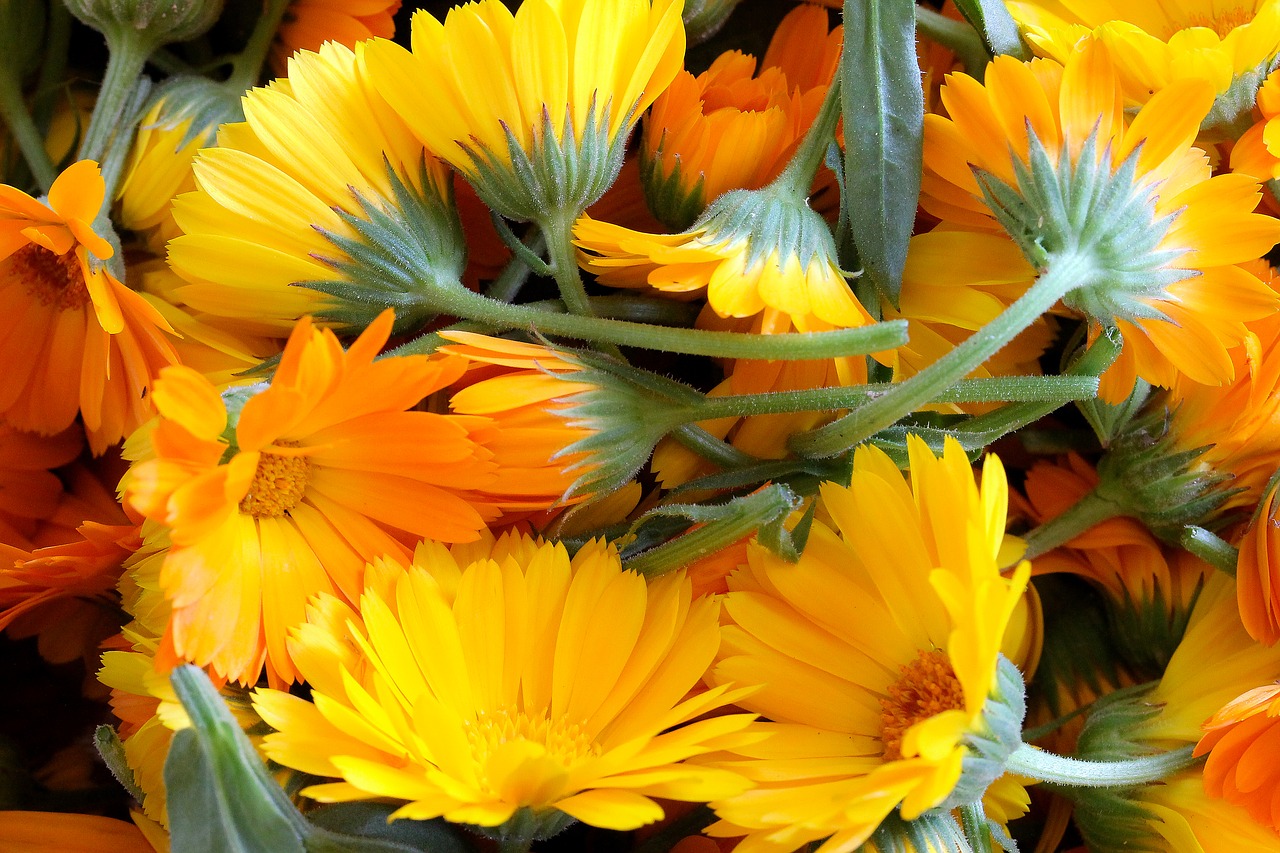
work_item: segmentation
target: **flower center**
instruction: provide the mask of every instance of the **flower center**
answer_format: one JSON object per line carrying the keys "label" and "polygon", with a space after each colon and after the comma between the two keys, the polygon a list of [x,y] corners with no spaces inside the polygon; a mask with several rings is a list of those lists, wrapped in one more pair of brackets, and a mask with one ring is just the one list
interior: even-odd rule
{"label": "flower center", "polygon": [[1179,26],[1166,36],[1166,40],[1179,30],[1195,27],[1203,27],[1214,31],[1220,38],[1224,38],[1233,30],[1251,22],[1255,15],[1250,3],[1248,6],[1233,6],[1214,13],[1202,11],[1195,12],[1189,15],[1183,20],[1173,22]]}
{"label": "flower center", "polygon": [[598,755],[601,751],[581,724],[563,719],[551,719],[544,713],[532,714],[504,709],[493,712],[481,711],[475,721],[466,723],[466,730],[472,753],[478,767],[484,767],[491,753],[506,743],[516,740],[528,741],[544,746],[549,756],[567,769],[587,758]]}
{"label": "flower center", "polygon": [[882,740],[884,744],[884,759],[890,761],[900,759],[902,737],[911,726],[946,711],[964,708],[964,697],[962,687],[955,675],[946,653],[942,650],[920,651],[915,660],[901,667],[900,677],[888,688],[888,696],[881,699]]}
{"label": "flower center", "polygon": [[29,244],[14,252],[7,260],[7,275],[14,278],[25,288],[28,295],[44,306],[51,306],[60,312],[82,308],[91,301],[76,254],[72,251],[59,255],[37,244]]}
{"label": "flower center", "polygon": [[[260,456],[255,475],[248,492],[239,504],[240,511],[256,517],[279,517],[284,515],[300,501],[306,489],[310,467],[309,457],[276,454],[263,451]],[[297,447],[297,442],[283,441],[275,443],[280,447]]]}

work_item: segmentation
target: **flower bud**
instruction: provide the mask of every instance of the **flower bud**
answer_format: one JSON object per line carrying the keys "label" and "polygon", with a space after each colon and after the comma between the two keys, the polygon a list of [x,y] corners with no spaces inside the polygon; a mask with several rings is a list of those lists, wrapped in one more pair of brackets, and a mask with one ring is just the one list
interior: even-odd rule
{"label": "flower bud", "polygon": [[685,4],[682,14],[685,26],[688,44],[698,44],[710,38],[720,30],[741,0],[690,0]]}
{"label": "flower bud", "polygon": [[167,43],[188,41],[206,32],[218,18],[223,8],[223,0],[63,0],[69,11],[82,22],[104,34],[110,43],[130,29],[142,35],[156,47]]}

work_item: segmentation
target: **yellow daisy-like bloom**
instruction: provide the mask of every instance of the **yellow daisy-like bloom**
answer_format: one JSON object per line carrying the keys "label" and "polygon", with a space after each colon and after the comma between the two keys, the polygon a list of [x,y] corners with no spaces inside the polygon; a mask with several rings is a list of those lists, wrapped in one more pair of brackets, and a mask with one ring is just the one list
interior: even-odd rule
{"label": "yellow daisy-like bloom", "polygon": [[[361,329],[386,305],[396,304],[401,324],[421,319],[397,290],[385,295],[351,282],[359,267],[335,240],[363,241],[355,226],[371,219],[365,204],[394,218],[415,219],[432,234],[426,260],[420,263],[416,252],[400,260],[455,282],[462,269],[461,237],[455,216],[446,210],[447,175],[371,87],[364,69],[361,45],[355,51],[331,42],[315,53],[300,52],[291,59],[289,78],[249,92],[243,102],[245,121],[222,126],[217,147],[204,149],[193,163],[197,190],[177,197],[171,213],[183,233],[169,243],[169,264],[188,283],[174,294],[193,309],[233,321],[241,333],[286,337],[299,317],[312,314]],[[398,189],[422,204],[423,210],[406,211]]]}
{"label": "yellow daisy-like bloom", "polygon": [[[1067,55],[1065,66],[1045,59],[1025,63],[997,56],[982,83],[964,74],[950,74],[940,96],[950,116],[926,115],[921,206],[940,219],[982,229],[1004,226],[1036,266],[1056,252],[1087,251],[1097,279],[1068,292],[1063,303],[1089,317],[1095,335],[1103,324],[1117,324],[1126,342],[1120,358],[1104,376],[1100,396],[1115,403],[1130,393],[1136,376],[1166,387],[1180,374],[1202,384],[1220,384],[1234,375],[1228,349],[1245,339],[1245,323],[1276,311],[1277,295],[1239,264],[1257,259],[1280,238],[1280,222],[1254,212],[1259,196],[1256,181],[1242,174],[1212,176],[1206,155],[1191,144],[1212,101],[1211,87],[1202,81],[1185,80],[1158,93],[1131,119],[1124,110],[1118,73],[1105,46],[1088,40]],[[1082,212],[1072,214],[1046,197],[1044,187],[1055,181]],[[1104,184],[1119,181],[1130,184],[1108,194],[1115,204],[1099,202]]]}
{"label": "yellow daisy-like bloom", "polygon": [[[464,359],[415,356],[375,360],[393,325],[388,310],[345,353],[332,332],[317,330],[305,319],[296,327],[269,388],[230,391],[224,399],[205,378],[189,368],[176,368],[163,375],[155,395],[162,419],[150,434],[151,455],[133,466],[125,484],[125,497],[140,513],[169,527],[172,542],[160,580],[174,610],[165,639],[179,658],[209,666],[224,679],[254,684],[264,662],[274,683],[296,678],[284,640],[289,627],[301,623],[306,599],[316,592],[340,593],[355,601],[366,561],[382,555],[407,556],[406,543],[424,537],[456,542],[472,540],[509,505],[521,510],[552,504],[564,488],[564,476],[547,462],[540,472],[517,449],[506,453],[490,445],[502,435],[488,418],[405,410],[462,376]],[[500,474],[511,455],[526,475],[515,494],[504,494]],[[243,404],[229,432],[228,400]]]}
{"label": "yellow daisy-like bloom", "polygon": [[608,829],[629,830],[663,816],[653,797],[698,801],[739,792],[748,784],[736,773],[683,763],[692,756],[738,742],[753,716],[740,714],[691,721],[740,697],[744,691],[722,687],[690,695],[719,646],[718,601],[692,598],[689,582],[680,571],[649,582],[622,569],[616,550],[595,540],[570,558],[563,546],[514,535],[451,548],[424,541],[407,569],[383,563],[359,600],[359,615],[329,597],[314,603],[312,620],[289,638],[303,675],[312,686],[312,702],[276,690],[256,690],[255,709],[278,732],[266,736],[263,749],[272,760],[307,773],[345,780],[304,789],[304,795],[329,802],[385,798],[405,803],[391,817],[446,820],[497,828],[496,834],[529,839],[557,829],[573,818]]}
{"label": "yellow daisy-like bloom", "polygon": [[714,762],[756,780],[756,790],[712,804],[723,821],[710,829],[713,835],[747,835],[737,851],[789,851],[823,838],[822,852],[856,850],[896,807],[907,821],[948,801],[962,784],[964,802],[976,801],[1003,768],[997,763],[975,788],[962,779],[962,763],[982,764],[968,744],[975,733],[986,733],[998,692],[1010,690],[1007,663],[997,685],[1001,651],[1025,659],[1020,615],[1031,565],[1022,561],[1008,579],[1000,574],[1008,490],[1000,460],[988,456],[979,488],[960,444],[950,441],[939,459],[918,438],[910,437],[910,483],[883,452],[865,446],[856,451],[851,486],[823,485],[820,500],[833,526],[815,521],[800,561],[791,565],[757,544],[748,552],[748,564],[730,577],[724,605],[725,639],[709,678],[713,685],[743,679],[764,681],[764,686],[738,704],[773,721],[756,725],[773,735],[733,757],[716,756]]}
{"label": "yellow daisy-like bloom", "polygon": [[683,70],[656,101],[643,127],[641,166],[650,203],[668,227],[687,228],[710,202],[731,189],[760,189],[780,174],[816,117],[839,60],[842,28],[829,31],[826,11],[808,4],[792,10],[779,24],[757,72],[755,58],[735,50],[722,54],[698,77]]}
{"label": "yellow daisy-like bloom", "polygon": [[[501,0],[481,0],[452,8],[442,23],[423,9],[412,18],[412,53],[385,39],[367,44],[368,66],[378,89],[428,149],[465,174],[490,206],[511,219],[541,221],[553,211],[575,215],[599,197],[616,177],[629,131],[682,67],[685,43],[680,0],[527,0],[513,14]],[[541,177],[513,168],[513,160],[548,167]]]}
{"label": "yellow daisy-like bloom", "polygon": [[1009,10],[1036,51],[1064,63],[1080,39],[1091,35],[1106,44],[1114,56],[1127,100],[1144,104],[1151,96],[1178,82],[1192,80],[1209,82],[1215,95],[1226,93],[1238,79],[1249,88],[1247,101],[1280,50],[1280,3],[1275,0],[1190,0],[1174,3],[1157,0],[1134,0],[1121,4],[1094,2],[1090,0],[1008,0]]}

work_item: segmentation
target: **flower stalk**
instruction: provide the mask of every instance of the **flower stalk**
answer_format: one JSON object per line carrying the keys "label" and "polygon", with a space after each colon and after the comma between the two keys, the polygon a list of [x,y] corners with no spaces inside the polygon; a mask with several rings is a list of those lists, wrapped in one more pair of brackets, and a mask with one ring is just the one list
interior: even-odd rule
{"label": "flower stalk", "polygon": [[1190,745],[1158,754],[1117,761],[1091,761],[1056,755],[1023,743],[1006,761],[1007,772],[1031,777],[1043,782],[1074,787],[1126,787],[1156,782],[1192,765],[1198,760],[1192,756],[1194,746]]}

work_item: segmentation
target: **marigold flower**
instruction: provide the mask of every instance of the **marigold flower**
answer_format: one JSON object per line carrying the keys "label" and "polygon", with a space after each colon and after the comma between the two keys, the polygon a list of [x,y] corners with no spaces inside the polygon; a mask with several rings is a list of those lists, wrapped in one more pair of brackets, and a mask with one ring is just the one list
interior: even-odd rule
{"label": "marigold flower", "polygon": [[641,168],[651,206],[666,226],[681,230],[691,225],[710,202],[729,190],[762,188],[780,174],[817,116],[840,55],[842,28],[828,31],[828,12],[818,7],[804,4],[791,11],[779,24],[758,71],[755,57],[735,51],[722,54],[698,77],[682,70],[656,101],[642,128]]}
{"label": "marigold flower", "polygon": [[[594,540],[571,558],[562,546],[511,534],[451,548],[424,541],[407,570],[393,566],[360,597],[359,609],[294,630],[289,643],[312,690],[312,702],[279,691],[258,689],[254,707],[277,732],[266,736],[263,749],[271,759],[311,774],[345,780],[304,789],[302,794],[327,802],[386,798],[404,802],[392,818],[439,818],[490,828],[499,836],[537,838],[577,820],[611,829],[632,829],[662,817],[662,809],[651,797],[698,801],[741,791],[747,783],[735,773],[684,763],[691,756],[740,741],[752,715],[729,715],[688,722],[743,695],[724,687],[689,695],[719,646],[718,601],[692,598],[689,582],[680,571],[649,582],[622,569],[616,550]],[[321,601],[316,610],[338,608],[337,603]]]}
{"label": "marigold flower", "polygon": [[0,813],[0,845],[11,853],[47,853],[54,850],[64,853],[148,853],[168,848],[166,843],[162,848],[154,844],[155,836],[150,836],[133,823],[113,818],[87,814],[7,810]]}
{"label": "marigold flower", "polygon": [[[455,542],[472,540],[508,506],[527,510],[537,489],[547,483],[523,456],[512,461],[529,477],[512,496],[501,493],[504,452],[489,445],[499,431],[485,418],[405,410],[462,376],[464,359],[415,356],[375,360],[394,322],[387,311],[345,353],[332,332],[315,330],[306,318],[297,325],[269,388],[233,391],[222,399],[209,382],[190,368],[174,368],[162,377],[155,396],[162,418],[149,437],[153,456],[134,465],[125,484],[126,499],[141,513],[168,526],[173,543],[159,581],[174,608],[165,639],[178,657],[209,666],[224,679],[253,684],[265,660],[272,681],[288,683],[296,676],[284,641],[288,627],[302,622],[306,598],[318,592],[340,593],[352,600],[360,593],[364,563],[377,556],[406,556],[406,541],[423,537]],[[559,471],[550,471],[552,495],[563,485]],[[229,421],[228,405],[241,407],[236,421]]]}
{"label": "marigold flower", "polygon": [[1236,571],[1240,617],[1250,636],[1261,643],[1273,645],[1280,641],[1280,554],[1276,553],[1280,546],[1280,531],[1277,527],[1276,497],[1277,488],[1273,485],[1262,497],[1240,540]]}
{"label": "marigold flower", "polygon": [[96,163],[81,160],[66,169],[56,180],[45,203],[14,188],[0,184],[0,359],[8,368],[0,373],[0,417],[16,428],[46,434],[58,433],[70,426],[80,413],[94,454],[100,454],[152,416],[150,388],[154,375],[178,360],[166,333],[173,331],[149,303],[118,280],[102,262],[114,256],[114,246],[94,230],[106,189]]}
{"label": "marigold flower", "polygon": [[1253,91],[1280,49],[1280,4],[1272,0],[1198,0],[1173,4],[1152,0],[1136,0],[1123,4],[1096,4],[1059,0],[1010,0],[1008,7],[1029,42],[1040,53],[1064,63],[1079,40],[1090,35],[1106,44],[1114,57],[1127,100],[1143,104],[1155,94],[1176,83],[1188,80],[1205,80],[1220,97],[1234,86],[1247,92],[1243,100],[1251,103]]}
{"label": "marigold flower", "polygon": [[489,206],[508,218],[546,222],[549,215],[575,216],[607,190],[621,166],[626,139],[634,124],[680,69],[686,44],[679,0],[619,4],[610,0],[533,0],[521,4],[514,14],[499,0],[483,0],[451,8],[442,23],[423,9],[412,17],[412,53],[384,39],[367,44],[368,65],[376,87],[427,148],[464,174]]}
{"label": "marigold flower", "polygon": [[1203,724],[1204,734],[1196,746],[1195,755],[1209,755],[1203,771],[1205,792],[1246,807],[1254,821],[1280,830],[1280,814],[1277,810],[1277,794],[1280,790],[1280,770],[1273,760],[1274,752],[1271,745],[1277,738],[1277,718],[1280,714],[1280,684],[1272,684],[1247,691],[1229,702]]}
{"label": "marigold flower", "polygon": [[[851,486],[823,485],[820,499],[834,527],[815,521],[800,561],[791,565],[756,544],[748,553],[748,564],[730,577],[724,605],[725,641],[708,679],[714,684],[743,679],[764,681],[764,686],[738,703],[772,721],[754,726],[773,735],[733,755],[707,759],[753,778],[756,790],[712,803],[722,821],[709,831],[716,836],[748,835],[740,849],[789,851],[825,837],[824,850],[855,849],[897,807],[907,821],[941,805],[975,802],[1003,771],[1001,750],[1014,748],[1021,722],[1021,679],[1000,654],[1024,645],[1010,625],[1022,607],[1030,566],[1023,561],[1008,580],[999,573],[1008,490],[998,458],[988,457],[979,488],[960,444],[950,441],[939,459],[917,437],[910,438],[910,484],[883,452],[865,446],[856,451]],[[977,751],[975,737],[989,745]]]}
{"label": "marigold flower", "polygon": [[[316,53],[300,52],[290,60],[290,77],[248,92],[243,101],[246,122],[223,125],[215,148],[205,148],[193,163],[197,191],[177,197],[172,214],[183,233],[169,243],[169,264],[188,284],[175,294],[194,309],[232,320],[241,332],[285,337],[298,318],[307,314],[357,329],[364,328],[385,307],[394,306],[403,332],[434,316],[435,310],[416,301],[413,290],[440,281],[456,284],[463,267],[463,242],[456,215],[448,204],[448,178],[442,166],[427,154],[372,87],[364,71],[363,44],[354,51],[329,42]],[[399,278],[384,272],[385,245],[398,245]]]}
{"label": "marigold flower", "polygon": [[1104,376],[1100,396],[1113,403],[1126,397],[1138,377],[1168,387],[1179,373],[1202,384],[1220,384],[1234,375],[1228,349],[1245,339],[1244,323],[1276,311],[1276,294],[1237,264],[1256,260],[1280,238],[1280,222],[1253,212],[1259,200],[1256,182],[1242,174],[1213,176],[1205,154],[1191,145],[1212,102],[1211,86],[1199,80],[1182,81],[1159,92],[1131,120],[1123,109],[1119,76],[1105,45],[1087,40],[1066,57],[1065,67],[1047,59],[1024,64],[1004,55],[993,60],[983,84],[964,74],[950,74],[940,96],[950,116],[926,115],[922,207],[941,219],[986,229],[1002,224],[1036,267],[1057,253],[1087,257],[1092,278],[1068,291],[1062,302],[1089,318],[1095,336],[1103,324],[1119,326],[1126,344],[1120,358]]}
{"label": "marigold flower", "polygon": [[287,76],[289,57],[298,51],[319,52],[324,42],[334,42],[353,49],[357,43],[374,37],[389,38],[394,36],[394,18],[401,6],[400,0],[291,0],[276,35],[271,54],[271,66],[277,76]]}

